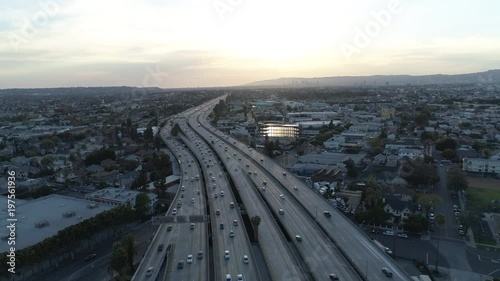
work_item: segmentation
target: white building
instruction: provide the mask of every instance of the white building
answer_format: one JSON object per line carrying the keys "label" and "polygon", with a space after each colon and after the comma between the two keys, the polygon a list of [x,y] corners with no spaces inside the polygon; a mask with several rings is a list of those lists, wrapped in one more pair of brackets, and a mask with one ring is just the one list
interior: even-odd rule
{"label": "white building", "polygon": [[464,158],[463,161],[463,170],[469,172],[482,172],[500,174],[500,160],[487,159],[477,158]]}
{"label": "white building", "polygon": [[412,159],[420,158],[424,158],[424,154],[423,151],[415,149],[401,149],[398,154],[399,158],[408,157]]}
{"label": "white building", "polygon": [[[84,198],[88,200],[115,206],[124,205],[129,205],[134,208],[136,197],[140,192],[132,190],[128,190],[119,188],[106,188],[87,194]],[[156,203],[158,199],[157,195],[153,193],[146,193],[150,200],[150,211],[153,212]]]}

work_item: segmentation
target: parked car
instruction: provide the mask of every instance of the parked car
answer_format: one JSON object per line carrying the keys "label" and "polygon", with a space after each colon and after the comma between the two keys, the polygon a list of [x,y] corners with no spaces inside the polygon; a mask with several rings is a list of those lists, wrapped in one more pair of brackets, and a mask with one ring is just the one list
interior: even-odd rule
{"label": "parked car", "polygon": [[391,230],[387,230],[383,232],[383,235],[392,236],[394,235],[394,231]]}

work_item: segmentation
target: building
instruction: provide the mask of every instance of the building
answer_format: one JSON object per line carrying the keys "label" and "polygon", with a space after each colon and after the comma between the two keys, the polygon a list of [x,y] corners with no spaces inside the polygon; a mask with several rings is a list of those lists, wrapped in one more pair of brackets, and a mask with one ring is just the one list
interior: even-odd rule
{"label": "building", "polygon": [[383,196],[383,203],[384,207],[383,208],[385,212],[391,215],[388,221],[392,222],[398,218],[400,223],[404,223],[410,215],[414,213],[417,207],[415,203],[411,201],[405,201],[396,196]]}
{"label": "building", "polygon": [[391,108],[383,107],[385,108],[381,108],[381,117],[383,118],[387,118],[385,119],[391,118],[395,116],[395,108]]}
{"label": "building", "polygon": [[263,137],[267,136],[271,138],[295,138],[299,137],[300,130],[299,125],[295,124],[282,124],[266,123],[262,123],[260,124],[259,125],[259,136]]}
{"label": "building", "polygon": [[[16,200],[16,215],[19,221],[16,225],[16,248],[17,250],[37,244],[47,238],[54,236],[61,230],[85,220],[93,217],[104,211],[114,208],[108,205],[94,204],[86,200],[54,194],[47,196],[32,200],[27,201],[23,200]],[[0,233],[3,241],[0,244],[0,252],[6,252],[9,246],[5,241],[7,232],[8,216],[7,211],[0,213]]]}
{"label": "building", "polygon": [[467,172],[482,172],[487,173],[500,174],[500,160],[487,159],[479,158],[464,158],[463,161],[463,170]]}
{"label": "building", "polygon": [[[84,197],[88,200],[114,206],[124,205],[128,205],[134,208],[135,204],[136,197],[140,192],[132,190],[128,190],[119,188],[106,188],[88,194]],[[154,212],[155,203],[157,202],[158,198],[157,194],[151,193],[146,193],[150,199],[150,212]]]}
{"label": "building", "polygon": [[399,158],[408,157],[412,159],[420,158],[424,158],[424,154],[423,151],[416,149],[401,149],[398,154]]}

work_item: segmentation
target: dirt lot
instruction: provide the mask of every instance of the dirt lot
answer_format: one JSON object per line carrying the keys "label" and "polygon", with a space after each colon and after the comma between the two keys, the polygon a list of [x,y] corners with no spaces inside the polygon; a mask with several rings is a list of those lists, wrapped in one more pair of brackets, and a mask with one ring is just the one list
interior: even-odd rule
{"label": "dirt lot", "polygon": [[492,189],[496,189],[500,190],[500,180],[496,179],[488,178],[477,178],[467,177],[467,178],[469,182],[469,187],[486,188]]}

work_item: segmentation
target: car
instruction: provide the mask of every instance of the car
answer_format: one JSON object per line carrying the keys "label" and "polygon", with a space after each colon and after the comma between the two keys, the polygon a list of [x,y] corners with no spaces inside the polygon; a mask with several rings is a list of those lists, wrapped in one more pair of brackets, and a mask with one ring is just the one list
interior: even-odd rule
{"label": "car", "polygon": [[195,201],[195,199],[193,197],[191,200],[191,203],[194,203]]}
{"label": "car", "polygon": [[392,255],[393,253],[391,249],[387,247],[384,247],[384,251],[389,255]]}
{"label": "car", "polygon": [[182,207],[182,203],[180,202],[177,203],[177,208],[181,208]]}
{"label": "car", "polygon": [[244,279],[243,280],[243,275],[242,274],[238,274],[237,277],[237,281],[243,281]]}
{"label": "car", "polygon": [[145,275],[147,276],[145,277],[149,277],[152,276],[154,269],[154,267],[149,267],[146,271]]}
{"label": "car", "polygon": [[177,268],[179,270],[183,269],[184,265],[184,260],[180,260],[178,263]]}
{"label": "car", "polygon": [[387,230],[383,232],[383,235],[392,236],[394,235],[394,231],[391,230]]}
{"label": "car", "polygon": [[203,259],[203,251],[199,251],[197,255],[197,259],[199,260]]}
{"label": "car", "polygon": [[229,235],[232,239],[235,235],[233,230],[230,230],[230,231]]}
{"label": "car", "polygon": [[228,250],[227,249],[224,253],[224,257],[225,259],[229,259],[230,258],[230,254]]}
{"label": "car", "polygon": [[330,274],[329,275],[329,280],[334,281],[338,281],[339,279],[337,275],[332,273]]}
{"label": "car", "polygon": [[465,235],[465,232],[463,230],[459,230],[459,235],[463,235],[461,236]]}
{"label": "car", "polygon": [[262,191],[265,191],[266,189],[266,187],[264,186],[262,186]]}
{"label": "car", "polygon": [[283,209],[279,209],[279,213],[280,215],[284,215],[284,210]]}
{"label": "car", "polygon": [[235,208],[234,202],[230,202],[230,208]]}
{"label": "car", "polygon": [[193,255],[191,254],[189,254],[186,261],[187,264],[191,264],[193,261]]}
{"label": "car", "polygon": [[267,185],[267,182],[265,181],[263,181],[263,185]]}
{"label": "car", "polygon": [[463,225],[459,224],[461,225],[458,225],[458,229],[461,230],[463,230]]}
{"label": "car", "polygon": [[224,223],[220,223],[220,229],[224,229]]}
{"label": "car", "polygon": [[460,216],[461,214],[462,213],[458,211],[454,213],[456,217]]}
{"label": "car", "polygon": [[213,186],[214,190],[215,189],[217,188],[217,184],[214,183]]}
{"label": "car", "polygon": [[167,228],[167,232],[170,232],[173,228],[173,226],[172,225],[168,225]]}
{"label": "car", "polygon": [[158,246],[157,251],[159,252],[163,251],[164,247],[164,244],[162,243],[159,245]]}
{"label": "car", "polygon": [[237,220],[233,220],[233,226],[238,226],[238,221]]}
{"label": "car", "polygon": [[214,198],[218,198],[218,194],[216,192],[214,195]]}
{"label": "car", "polygon": [[191,223],[190,226],[190,228],[192,231],[195,227],[194,223]]}
{"label": "car", "polygon": [[89,255],[83,260],[88,261],[89,261],[93,259],[98,255],[94,253]]}
{"label": "car", "polygon": [[230,274],[226,274],[226,278],[225,281],[231,281],[231,275]]}
{"label": "car", "polygon": [[325,211],[323,212],[325,217],[331,217],[331,213],[329,211]]}
{"label": "car", "polygon": [[182,191],[185,191],[185,187],[184,184],[181,188]]}
{"label": "car", "polygon": [[397,236],[401,238],[408,238],[408,235],[404,233],[398,233]]}
{"label": "car", "polygon": [[302,237],[300,235],[296,235],[295,237],[298,242],[301,242],[302,241]]}
{"label": "car", "polygon": [[458,209],[458,207],[455,203],[453,206],[454,209]]}
{"label": "car", "polygon": [[284,175],[282,176],[286,176],[286,172],[281,173]]}
{"label": "car", "polygon": [[247,264],[249,263],[249,259],[247,255],[244,255],[243,257],[243,261],[246,265]]}
{"label": "car", "polygon": [[282,199],[286,199],[285,198],[283,194],[280,194],[280,198]]}
{"label": "car", "polygon": [[388,268],[384,267],[381,269],[384,274],[388,277],[392,277],[393,274]]}
{"label": "car", "polygon": [[172,215],[176,215],[177,214],[177,210],[175,207],[172,211]]}
{"label": "car", "polygon": [[221,197],[224,197],[225,194],[224,191],[221,191],[220,194]]}
{"label": "car", "polygon": [[298,190],[298,187],[296,186],[292,187],[295,189],[293,190]]}
{"label": "car", "polygon": [[185,194],[183,193],[181,193],[181,198],[184,198]]}

